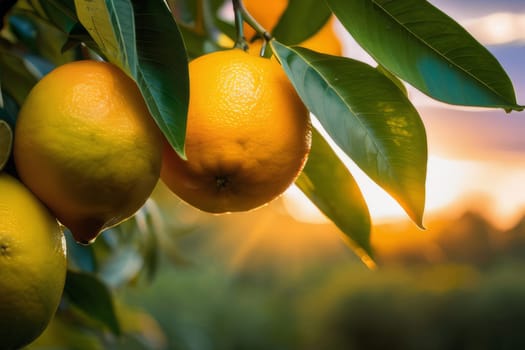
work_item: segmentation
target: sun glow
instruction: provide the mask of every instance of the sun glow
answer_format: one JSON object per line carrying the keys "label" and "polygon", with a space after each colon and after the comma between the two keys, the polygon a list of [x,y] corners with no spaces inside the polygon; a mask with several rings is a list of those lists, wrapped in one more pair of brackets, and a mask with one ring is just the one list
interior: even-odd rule
{"label": "sun glow", "polygon": [[[500,163],[479,161],[455,160],[431,156],[428,161],[425,215],[456,208],[456,204],[462,204],[483,210],[488,217],[496,226],[503,227],[510,225],[525,212],[525,197],[522,192],[517,190],[522,184],[522,180],[525,176],[525,169],[517,164],[504,162]],[[370,211],[373,223],[381,223],[399,220],[407,217],[400,205],[381,188],[371,180],[354,164],[344,161],[359,185]],[[292,217],[301,222],[318,223],[324,223],[329,222],[298,188],[292,187],[286,193],[283,200],[286,208]]]}
{"label": "sun glow", "polygon": [[501,13],[494,13],[480,18],[476,18],[465,22],[466,28],[481,42],[485,45],[498,45],[513,42],[525,42],[525,14]]}
{"label": "sun glow", "polygon": [[[473,175],[475,167],[471,162],[451,160],[435,157],[429,157],[426,189],[427,193],[426,211],[431,212],[444,208],[460,198]],[[354,164],[348,162],[347,166],[359,185],[374,221],[386,221],[400,218],[406,215],[398,203],[378,185],[370,179]],[[302,222],[319,223],[328,222],[324,216],[306,197],[297,187],[293,186],[285,194],[284,201],[286,208],[294,218]]]}

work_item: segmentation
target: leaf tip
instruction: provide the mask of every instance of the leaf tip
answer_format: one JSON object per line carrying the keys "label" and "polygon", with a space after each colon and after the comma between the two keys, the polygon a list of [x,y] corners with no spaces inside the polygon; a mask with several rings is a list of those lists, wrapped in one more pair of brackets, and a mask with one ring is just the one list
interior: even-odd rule
{"label": "leaf tip", "polygon": [[359,256],[360,260],[364,263],[366,267],[373,271],[374,271],[378,270],[378,266],[375,261],[374,261],[370,255],[366,254],[363,255],[359,254]]}
{"label": "leaf tip", "polygon": [[412,220],[417,226],[418,228],[422,230],[426,230],[426,228],[423,222],[423,214],[421,213],[413,213],[409,215]]}
{"label": "leaf tip", "polygon": [[359,244],[357,243],[345,234],[341,234],[342,238],[344,242],[357,256],[365,266],[371,270],[375,270],[378,268],[376,263],[373,258],[373,253],[370,244],[368,240],[365,244]]}
{"label": "leaf tip", "polygon": [[187,157],[185,152],[185,148],[183,144],[181,147],[175,147],[174,149],[178,155],[182,160],[187,161]]}
{"label": "leaf tip", "polygon": [[523,105],[517,105],[517,104],[510,107],[504,109],[507,114],[509,114],[514,111],[518,112],[522,112],[525,108],[525,106]]}

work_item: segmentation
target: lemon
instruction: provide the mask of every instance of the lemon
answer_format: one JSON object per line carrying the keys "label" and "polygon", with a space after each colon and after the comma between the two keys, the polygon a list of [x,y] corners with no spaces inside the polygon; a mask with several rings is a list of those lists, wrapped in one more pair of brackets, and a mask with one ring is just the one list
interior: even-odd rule
{"label": "lemon", "polygon": [[65,241],[58,223],[48,210],[26,187],[13,177],[4,173],[0,173],[0,314],[0,349],[17,349],[29,343],[42,333],[56,311],[63,291],[67,267]]}
{"label": "lemon", "polygon": [[215,52],[200,57],[189,63],[190,85],[190,99],[185,149],[187,160],[183,160],[165,143],[161,178],[169,188],[183,200],[204,211],[216,213],[251,210],[272,200],[284,192],[296,178],[304,166],[311,144],[310,115],[281,68],[276,61],[249,54],[238,49]]}
{"label": "lemon", "polygon": [[21,108],[15,129],[14,156],[16,168],[22,180],[51,210],[61,223],[70,229],[76,240],[82,243],[90,243],[105,229],[118,224],[132,215],[145,203],[159,179],[162,153],[162,137],[134,81],[118,68],[110,63],[93,61],[76,61],[60,66],[48,74],[34,86]]}

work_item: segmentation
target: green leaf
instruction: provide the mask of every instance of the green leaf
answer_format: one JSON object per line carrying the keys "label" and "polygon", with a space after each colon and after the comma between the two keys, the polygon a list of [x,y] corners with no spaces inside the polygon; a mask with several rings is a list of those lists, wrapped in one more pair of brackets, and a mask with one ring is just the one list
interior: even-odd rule
{"label": "green leaf", "polygon": [[316,0],[290,0],[285,11],[272,31],[273,36],[283,43],[289,45],[295,45],[304,41],[320,30],[320,28],[329,20],[332,11],[326,6],[325,2]]}
{"label": "green leaf", "polygon": [[12,150],[13,132],[15,127],[17,114],[18,114],[18,107],[10,96],[2,92],[0,99],[0,117],[0,170],[11,174],[17,176]]}
{"label": "green leaf", "polygon": [[140,210],[135,214],[134,219],[140,239],[141,254],[144,261],[144,270],[149,281],[152,281],[156,273],[159,266],[160,246],[158,236],[165,232],[166,230],[160,209],[156,203],[152,198],[149,198]]}
{"label": "green leaf", "polygon": [[97,263],[94,251],[93,245],[85,246],[77,243],[69,230],[65,230],[65,235],[67,247],[68,266],[87,272],[94,273],[97,269]]}
{"label": "green leaf", "polygon": [[178,27],[170,12],[162,1],[139,1],[134,1],[135,9],[135,19],[137,34],[137,49],[139,57],[139,65],[136,80],[152,114],[164,135],[171,145],[180,156],[184,157],[184,146],[189,98],[189,87],[188,64],[184,42]]}
{"label": "green leaf", "polygon": [[418,113],[404,94],[390,79],[373,68],[361,62],[341,57],[322,54],[300,47],[290,48],[272,40],[274,50],[287,74],[304,103],[317,118],[330,136],[338,145],[368,176],[382,187],[396,199],[415,222],[421,226],[424,208],[427,155],[426,132]]}
{"label": "green leaf", "polygon": [[13,134],[10,125],[5,121],[0,119],[0,173],[3,169],[9,159],[11,152]]}
{"label": "green leaf", "polygon": [[81,24],[85,27],[104,54],[107,59],[118,66],[130,76],[136,77],[137,59],[134,18],[133,13],[133,8],[129,0],[75,0],[76,11]]}
{"label": "green leaf", "polygon": [[376,68],[380,73],[384,75],[388,78],[402,91],[404,95],[408,97],[408,92],[405,86],[401,80],[396,76],[387,70],[387,69],[380,65],[379,64]]}
{"label": "green leaf", "polygon": [[167,7],[162,1],[100,0],[75,0],[78,16],[82,24],[86,28],[109,61],[113,62],[134,78],[154,119],[166,138],[179,155],[184,156],[184,145],[189,94],[188,64],[183,40],[177,25]]}
{"label": "green leaf", "polygon": [[326,0],[329,6],[355,40],[379,63],[398,76],[429,96],[449,104],[502,108],[509,110],[523,110],[522,106],[517,105],[513,87],[509,78],[498,61],[462,27],[449,17],[426,1],[418,0]]}
{"label": "green leaf", "polygon": [[3,85],[2,84],[3,91],[12,96],[18,105],[22,105],[28,93],[38,80],[36,76],[30,71],[28,61],[20,56],[12,52],[0,42],[0,69]]}
{"label": "green leaf", "polygon": [[38,16],[41,21],[46,21],[46,24],[51,25],[68,36],[67,39],[59,42],[56,41],[52,43],[55,46],[62,43],[60,52],[65,52],[71,48],[75,47],[82,43],[102,56],[103,54],[101,50],[89,34],[86,28],[84,28],[80,22],[76,12],[75,0],[45,0],[47,1],[32,0],[33,12]]}
{"label": "green leaf", "polygon": [[307,162],[303,171],[295,183],[303,192],[346,236],[345,241],[368,266],[374,266],[371,256],[370,235],[370,216],[361,192],[356,182],[348,170],[319,132],[313,128],[312,137],[312,148]]}
{"label": "green leaf", "polygon": [[8,17],[9,28],[13,34],[21,44],[32,49],[36,48],[37,38],[37,29],[35,24],[25,15],[20,15],[15,13]]}
{"label": "green leaf", "polygon": [[63,32],[50,21],[37,16],[33,13],[25,13],[19,14],[15,13],[9,17],[9,22],[13,32],[16,36],[19,42],[29,49],[34,54],[49,61],[55,65],[59,65],[71,61],[75,59],[75,52],[63,53],[62,48],[63,44],[67,41],[67,33]]}
{"label": "green leaf", "polygon": [[223,49],[210,39],[208,35],[198,33],[186,26],[180,24],[179,29],[183,37],[186,48],[186,52],[189,58],[192,59],[196,58],[204,54]]}
{"label": "green leaf", "polygon": [[59,29],[64,33],[69,33],[72,29],[78,22],[78,18],[75,11],[75,5],[74,0],[46,0],[38,1],[32,0],[33,5],[37,2],[41,8],[45,13],[50,22],[58,29]]}
{"label": "green leaf", "polygon": [[68,269],[64,292],[70,302],[91,317],[107,326],[115,335],[121,335],[121,329],[115,311],[112,296],[108,288],[98,278],[91,274],[72,271]]}
{"label": "green leaf", "polygon": [[68,39],[63,45],[61,49],[63,53],[64,52],[76,47],[82,43],[86,45],[89,48],[100,56],[104,56],[102,51],[97,44],[89,34],[87,30],[78,22],[71,30],[68,34]]}
{"label": "green leaf", "polygon": [[[19,107],[10,95],[6,94],[4,89],[1,94],[0,99],[0,105],[3,105],[0,108],[0,120],[4,120],[8,123],[12,130],[14,130],[18,113],[19,111]],[[2,77],[0,73],[0,82],[2,81]],[[0,90],[4,87],[0,86]]]}
{"label": "green leaf", "polygon": [[112,252],[112,253],[102,266],[100,270],[100,276],[110,287],[117,287],[129,282],[137,277],[143,265],[143,259],[134,247],[129,245],[125,245]]}

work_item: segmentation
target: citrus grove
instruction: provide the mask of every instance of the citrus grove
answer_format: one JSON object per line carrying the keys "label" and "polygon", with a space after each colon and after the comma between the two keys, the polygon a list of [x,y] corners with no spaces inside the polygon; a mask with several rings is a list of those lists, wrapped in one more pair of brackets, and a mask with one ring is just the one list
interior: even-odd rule
{"label": "citrus grove", "polygon": [[[102,277],[103,262],[118,261],[116,275],[128,273],[120,259],[119,242],[130,235],[113,236],[136,224],[141,244],[154,234],[148,228],[150,197],[160,180],[176,197],[201,211],[215,214],[254,210],[278,198],[294,183],[342,231],[345,241],[368,266],[373,266],[368,208],[353,177],[326,139],[328,135],[369,177],[390,193],[418,226],[422,226],[427,155],[426,136],[421,118],[406,96],[401,79],[435,99],[452,104],[519,110],[510,81],[497,61],[454,21],[426,2],[404,12],[385,3],[392,22],[366,0],[282,0],[172,1],[90,0],[22,1],[8,1],[0,8],[3,27],[0,36],[0,344],[0,350],[17,349],[32,343],[45,329],[58,310],[88,328],[97,328],[105,342],[108,331],[120,336],[122,330],[112,302],[113,297]],[[337,21],[379,62],[378,68],[342,56],[342,45],[334,29]],[[450,31],[442,42],[424,28],[410,26],[431,21],[437,17]],[[142,269],[154,269],[160,249],[155,243],[155,250],[136,248]],[[418,66],[422,56],[447,71],[438,78]],[[474,62],[453,53],[465,47],[476,49]],[[400,60],[394,53],[401,44],[408,49]],[[117,279],[135,283],[138,274]],[[226,19],[219,14],[230,11]]]}

